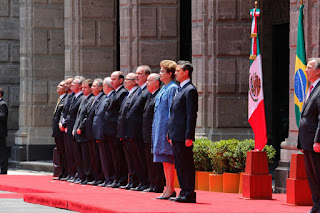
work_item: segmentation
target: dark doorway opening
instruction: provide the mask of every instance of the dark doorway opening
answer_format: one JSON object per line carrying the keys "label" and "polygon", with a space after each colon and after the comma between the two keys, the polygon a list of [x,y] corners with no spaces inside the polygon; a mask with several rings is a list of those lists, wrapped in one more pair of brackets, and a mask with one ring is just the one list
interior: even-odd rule
{"label": "dark doorway opening", "polygon": [[272,106],[272,138],[271,142],[277,151],[277,157],[279,160],[280,154],[280,146],[281,142],[285,140],[288,136],[289,122],[289,44],[289,23],[285,23],[281,24],[273,25],[273,39],[272,70],[272,99],[273,97]]}
{"label": "dark doorway opening", "polygon": [[191,62],[192,58],[192,19],[191,14],[192,16],[191,4],[191,0],[180,0],[180,60],[186,60]]}

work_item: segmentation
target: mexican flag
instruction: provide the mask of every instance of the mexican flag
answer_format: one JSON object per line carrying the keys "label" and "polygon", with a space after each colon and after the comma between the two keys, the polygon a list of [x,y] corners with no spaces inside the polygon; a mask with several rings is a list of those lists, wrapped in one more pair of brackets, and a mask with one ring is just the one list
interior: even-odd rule
{"label": "mexican flag", "polygon": [[297,127],[299,128],[299,125],[302,108],[307,93],[308,87],[308,82],[307,80],[305,71],[306,67],[306,61],[305,44],[304,37],[303,16],[303,11],[304,5],[301,5],[300,8],[298,25],[297,42],[296,56],[295,69],[294,90],[295,115]]}
{"label": "mexican flag", "polygon": [[259,42],[257,26],[257,18],[260,13],[259,9],[255,8],[250,10],[250,14],[252,18],[251,37],[250,65],[249,82],[248,107],[248,120],[254,133],[255,141],[255,150],[261,151],[267,143],[267,135],[266,126],[265,111],[264,100],[263,87],[262,64],[261,56],[259,46]]}

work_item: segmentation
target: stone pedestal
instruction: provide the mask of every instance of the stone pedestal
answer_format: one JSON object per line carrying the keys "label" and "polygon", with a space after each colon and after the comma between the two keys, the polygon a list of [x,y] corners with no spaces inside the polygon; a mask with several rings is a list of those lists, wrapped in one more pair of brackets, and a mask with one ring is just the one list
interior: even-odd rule
{"label": "stone pedestal", "polygon": [[20,66],[20,86],[19,129],[16,133],[15,141],[15,145],[12,149],[12,162],[22,161],[52,159],[53,143],[51,127],[51,123],[52,115],[58,96],[56,92],[56,86],[64,78],[64,20],[63,22],[64,6],[63,1],[35,1],[27,0],[20,3]]}

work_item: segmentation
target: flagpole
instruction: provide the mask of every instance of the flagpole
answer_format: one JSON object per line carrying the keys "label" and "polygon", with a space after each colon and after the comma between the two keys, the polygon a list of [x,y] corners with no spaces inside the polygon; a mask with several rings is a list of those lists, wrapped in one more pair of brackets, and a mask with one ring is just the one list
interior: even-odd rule
{"label": "flagpole", "polygon": [[257,9],[257,1],[255,1],[255,9]]}
{"label": "flagpole", "polygon": [[303,0],[301,0],[300,4],[301,3],[302,6],[303,4]]}

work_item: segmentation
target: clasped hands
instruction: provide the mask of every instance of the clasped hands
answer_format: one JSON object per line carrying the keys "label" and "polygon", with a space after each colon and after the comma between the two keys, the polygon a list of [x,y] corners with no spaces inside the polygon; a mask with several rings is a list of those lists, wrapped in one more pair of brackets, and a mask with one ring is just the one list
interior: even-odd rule
{"label": "clasped hands", "polygon": [[[186,139],[185,142],[185,146],[188,147],[192,146],[193,144],[193,140],[191,139]],[[172,145],[172,140],[169,139],[167,135],[167,139],[170,145]]]}

